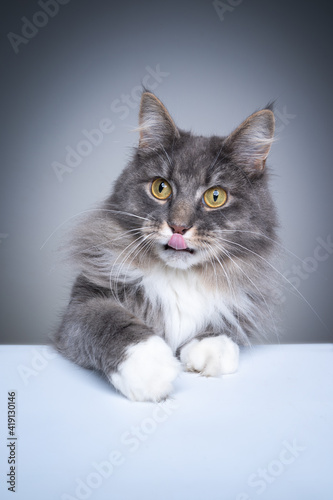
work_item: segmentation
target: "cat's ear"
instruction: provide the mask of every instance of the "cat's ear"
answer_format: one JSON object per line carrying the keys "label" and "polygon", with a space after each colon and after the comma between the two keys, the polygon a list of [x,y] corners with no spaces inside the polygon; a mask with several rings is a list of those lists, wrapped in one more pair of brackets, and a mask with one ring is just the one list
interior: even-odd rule
{"label": "cat's ear", "polygon": [[273,140],[275,124],[274,113],[269,109],[265,109],[255,113],[250,116],[235,130],[226,138],[225,145],[230,152],[233,160],[243,167],[248,174],[257,174],[264,171],[266,159],[269,153]]}
{"label": "cat's ear", "polygon": [[143,92],[141,99],[139,115],[139,125],[138,129],[140,134],[139,144],[139,148],[146,149],[154,149],[161,146],[165,146],[175,138],[179,138],[180,134],[176,126],[167,110],[160,100],[155,95],[150,92]]}

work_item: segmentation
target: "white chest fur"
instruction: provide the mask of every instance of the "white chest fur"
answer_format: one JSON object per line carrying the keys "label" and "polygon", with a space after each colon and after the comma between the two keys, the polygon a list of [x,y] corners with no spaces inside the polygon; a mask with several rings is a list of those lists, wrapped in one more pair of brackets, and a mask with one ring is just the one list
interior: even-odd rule
{"label": "white chest fur", "polygon": [[211,287],[203,286],[202,277],[192,270],[181,270],[167,267],[163,269],[154,269],[143,280],[142,284],[153,307],[159,307],[163,310],[165,339],[174,351],[182,344],[197,335],[205,332],[208,325],[220,328],[222,333],[224,318],[233,324],[235,320],[232,314],[232,309],[229,294],[218,292]]}

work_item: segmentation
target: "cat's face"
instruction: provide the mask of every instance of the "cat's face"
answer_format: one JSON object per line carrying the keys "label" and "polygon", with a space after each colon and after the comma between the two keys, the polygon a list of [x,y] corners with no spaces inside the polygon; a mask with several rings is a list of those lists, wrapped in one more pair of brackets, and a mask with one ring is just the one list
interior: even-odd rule
{"label": "cat's face", "polygon": [[131,236],[133,257],[147,257],[171,267],[183,269],[198,265],[209,264],[223,266],[224,262],[252,252],[258,252],[262,246],[268,244],[275,224],[274,208],[268,191],[264,166],[272,140],[274,125],[273,113],[269,110],[264,110],[253,115],[227,137],[198,137],[177,129],[170,116],[160,101],[150,93],[143,93],[140,114],[140,144],[133,159],[116,184],[109,206],[123,212],[116,220]]}

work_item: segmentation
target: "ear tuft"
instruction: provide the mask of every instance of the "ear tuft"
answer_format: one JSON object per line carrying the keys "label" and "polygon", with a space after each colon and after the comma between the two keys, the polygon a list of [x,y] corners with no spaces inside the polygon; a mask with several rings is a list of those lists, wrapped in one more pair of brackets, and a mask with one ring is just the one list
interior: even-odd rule
{"label": "ear tuft", "polygon": [[176,126],[167,110],[160,100],[151,92],[143,92],[141,99],[139,115],[139,125],[138,130],[140,134],[139,144],[139,148],[148,149],[154,149],[166,145],[175,138],[179,138],[180,134]]}
{"label": "ear tuft", "polygon": [[264,109],[253,114],[249,117],[234,131],[227,137],[225,144],[228,149],[230,148],[232,157],[238,164],[242,165],[245,171],[250,174],[260,173],[264,170],[266,159],[269,153],[273,140],[275,124],[274,113],[269,109]]}

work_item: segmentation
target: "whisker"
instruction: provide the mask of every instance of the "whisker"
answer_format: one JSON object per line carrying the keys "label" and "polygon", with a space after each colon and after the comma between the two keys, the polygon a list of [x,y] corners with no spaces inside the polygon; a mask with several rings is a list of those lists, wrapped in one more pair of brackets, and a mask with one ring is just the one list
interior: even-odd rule
{"label": "whisker", "polygon": [[217,154],[211,165],[208,167],[208,171],[212,170],[216,164],[221,153],[223,146],[224,145],[222,145]]}
{"label": "whisker", "polygon": [[161,145],[161,146],[167,158],[169,165],[172,166],[172,162],[167,152],[162,144]]}
{"label": "whisker", "polygon": [[236,229],[232,230],[220,229],[216,229],[215,232],[223,233],[228,232],[238,232],[254,234],[264,238],[267,239],[287,252],[298,260],[303,263],[303,260],[285,246],[281,244],[281,243],[270,237],[261,232],[252,231],[246,230],[240,230]]}
{"label": "whisker", "polygon": [[[155,242],[154,238],[153,239],[152,237],[150,241],[146,241],[145,244],[146,248],[142,255],[142,259],[144,259],[144,258],[147,254],[150,249],[154,244]],[[151,236],[156,233],[156,232],[152,233],[151,232]]]}
{"label": "whisker", "polygon": [[[113,270],[118,260],[124,252],[128,249],[133,245],[137,243],[140,239],[145,239],[144,235],[141,235],[123,249],[121,253],[119,254],[114,262],[110,271],[110,273],[109,284],[110,290],[113,294],[115,299],[120,305],[120,301],[118,299],[118,294],[117,292],[115,296],[112,288],[112,284]],[[122,266],[124,259],[123,259],[120,264],[120,269],[116,276],[115,283],[116,281],[116,293],[117,291],[117,285],[119,278]],[[128,257],[129,256],[125,256],[125,262]]]}
{"label": "whisker", "polygon": [[120,214],[129,216],[150,222],[154,219],[145,217],[139,216],[138,215],[127,212],[117,210],[107,209],[97,208],[95,209],[91,209],[79,212],[80,213],[75,214],[57,226],[47,239],[44,242],[40,248],[41,251],[43,248],[55,233],[63,226],[67,223],[74,218],[84,214],[94,212],[94,211],[101,212],[107,212]]}
{"label": "whisker", "polygon": [[[116,288],[118,285],[118,279],[123,268],[126,262],[127,261],[128,261],[127,266],[128,270],[134,260],[138,255],[140,251],[141,253],[144,249],[146,253],[147,251],[154,242],[153,239],[149,240],[153,235],[155,233],[151,233],[147,235],[146,235],[143,240],[139,242],[123,260],[120,267],[116,281]],[[126,303],[126,301],[125,290],[124,291],[124,300]],[[130,255],[134,255],[130,261],[127,260],[132,256]],[[126,274],[127,270],[125,270],[124,274]]]}
{"label": "whisker", "polygon": [[148,243],[149,245],[150,241],[146,241],[153,235],[151,234],[149,234],[145,236],[143,240],[139,242],[135,248],[131,250],[132,251],[128,254],[123,262],[123,266],[125,264],[126,260],[128,260],[130,256],[134,253],[134,255],[131,260],[132,261],[128,262],[127,268],[129,268],[133,261],[137,256],[138,254],[137,250],[142,246],[141,251],[146,247],[147,243]]}
{"label": "whisker", "polygon": [[[217,245],[220,250],[225,254],[242,273],[248,280],[258,293],[262,299],[271,318],[273,326],[274,326],[274,331],[277,338],[278,340],[278,330],[271,311],[263,294],[262,293],[253,281],[249,276],[241,267],[231,256],[231,253],[227,250]],[[267,336],[260,332],[260,333],[265,340],[267,340]]]}
{"label": "whisker", "polygon": [[[209,245],[214,256],[216,260],[217,260],[225,275],[227,280],[228,286],[233,296],[234,301],[238,306],[238,300],[237,300],[234,288],[231,283],[231,281],[225,268],[217,255],[217,254],[216,250],[211,246],[213,245]],[[237,310],[236,327],[236,334],[241,337],[246,344],[250,345],[250,341],[249,341],[248,337],[241,327],[239,321],[239,313]]]}
{"label": "whisker", "polygon": [[[131,229],[121,234],[118,238],[112,239],[108,239],[98,244],[96,244],[78,251],[71,254],[73,258],[77,255],[81,254],[90,250],[101,247],[109,243],[112,243],[122,238],[130,233],[138,234],[142,234],[140,229]],[[97,232],[94,233],[98,236]]]}
{"label": "whisker", "polygon": [[329,329],[327,326],[312,306],[303,295],[285,276],[274,266],[266,259],[257,253],[251,250],[244,246],[232,241],[224,239],[224,241],[228,243],[233,244],[251,253],[256,256],[262,260],[268,265],[281,277],[296,291],[297,295],[299,295],[310,308],[315,315],[319,320],[324,327],[329,331]]}

